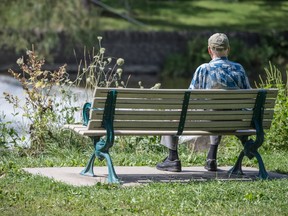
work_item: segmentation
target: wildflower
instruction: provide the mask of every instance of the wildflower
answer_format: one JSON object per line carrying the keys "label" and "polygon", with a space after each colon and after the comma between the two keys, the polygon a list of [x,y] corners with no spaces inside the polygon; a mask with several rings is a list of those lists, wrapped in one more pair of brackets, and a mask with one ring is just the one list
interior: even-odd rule
{"label": "wildflower", "polygon": [[118,66],[122,66],[124,63],[124,59],[122,58],[118,58],[117,60],[117,64]]}
{"label": "wildflower", "polygon": [[19,58],[16,63],[20,66],[23,64],[23,57],[21,58]]}
{"label": "wildflower", "polygon": [[120,68],[119,67],[116,71],[116,73],[117,73],[119,77],[121,77],[123,70]]}
{"label": "wildflower", "polygon": [[32,55],[34,53],[30,50],[27,50],[26,53],[28,55]]}
{"label": "wildflower", "polygon": [[101,48],[100,51],[101,54],[104,54],[105,52],[105,48]]}
{"label": "wildflower", "polygon": [[42,81],[38,81],[35,85],[36,88],[43,88],[44,87],[44,83]]}
{"label": "wildflower", "polygon": [[161,83],[157,83],[150,89],[159,89],[161,87]]}

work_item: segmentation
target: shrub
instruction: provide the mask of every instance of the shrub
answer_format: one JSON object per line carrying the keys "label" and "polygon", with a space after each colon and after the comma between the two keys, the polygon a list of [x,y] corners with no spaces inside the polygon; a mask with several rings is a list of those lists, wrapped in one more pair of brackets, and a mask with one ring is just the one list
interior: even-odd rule
{"label": "shrub", "polygon": [[35,153],[43,151],[47,142],[47,138],[53,138],[53,128],[57,127],[62,114],[65,113],[66,121],[72,121],[69,117],[73,116],[76,109],[75,107],[68,107],[59,106],[59,102],[56,101],[56,95],[65,95],[65,87],[70,81],[66,72],[66,65],[60,67],[58,71],[50,72],[52,71],[42,70],[42,67],[45,61],[39,58],[34,51],[27,50],[27,59],[21,58],[16,61],[22,72],[21,74],[10,69],[9,71],[13,77],[21,83],[25,94],[25,102],[23,103],[18,97],[6,92],[4,94],[6,100],[16,108],[22,110],[24,116],[28,121],[27,133],[30,135],[30,150]]}
{"label": "shrub", "polygon": [[[265,88],[277,88],[279,92],[277,98],[275,107],[274,116],[270,130],[266,132],[266,141],[264,146],[269,149],[277,149],[288,150],[288,83],[287,77],[286,79],[286,83],[283,79],[283,76],[279,69],[278,69],[270,63],[269,68],[265,68],[266,75],[267,77],[265,81],[260,77],[261,81],[260,87]],[[286,77],[288,76],[288,71],[286,70]]]}

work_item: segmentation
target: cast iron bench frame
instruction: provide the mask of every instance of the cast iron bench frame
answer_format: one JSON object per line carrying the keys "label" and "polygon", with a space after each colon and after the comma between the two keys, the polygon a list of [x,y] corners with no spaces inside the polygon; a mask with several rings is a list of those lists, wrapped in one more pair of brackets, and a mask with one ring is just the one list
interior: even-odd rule
{"label": "cast iron bench frame", "polygon": [[[243,174],[242,167],[242,162],[244,155],[251,159],[256,157],[259,167],[259,178],[264,179],[268,179],[268,174],[266,170],[261,156],[258,151],[264,140],[264,129],[269,129],[273,119],[274,107],[278,91],[277,89],[258,89],[224,90],[220,89],[206,90],[166,89],[107,88],[96,88],[94,92],[94,98],[92,103],[86,103],[83,108],[83,124],[73,124],[64,126],[82,135],[90,137],[93,141],[95,149],[86,167],[81,173],[83,175],[94,176],[93,165],[96,157],[101,160],[106,159],[108,167],[108,183],[119,183],[119,179],[116,173],[108,150],[113,146],[115,136],[136,135],[229,135],[242,136],[241,142],[244,148],[241,152],[235,164],[229,171],[230,174]],[[257,135],[253,138],[247,139],[252,135]]]}

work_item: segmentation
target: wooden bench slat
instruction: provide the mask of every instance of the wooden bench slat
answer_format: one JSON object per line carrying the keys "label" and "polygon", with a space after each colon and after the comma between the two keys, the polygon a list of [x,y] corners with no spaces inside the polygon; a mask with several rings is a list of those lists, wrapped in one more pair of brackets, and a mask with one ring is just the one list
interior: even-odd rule
{"label": "wooden bench slat", "polygon": [[[130,99],[124,98],[117,98],[117,104],[139,104],[139,108],[142,104],[152,104],[150,105],[157,104],[181,104],[182,106],[183,100],[184,99],[155,99],[135,98],[128,98]],[[204,104],[228,104],[233,103],[231,104],[242,102],[240,103],[251,104],[255,104],[255,99],[229,99],[225,98],[225,99],[212,100],[208,100],[202,99],[204,100],[190,99],[188,103],[192,105],[195,104],[199,105]],[[106,99],[102,98],[95,98],[95,102],[94,104],[98,103],[101,104],[105,104]],[[265,103],[266,104],[273,103],[272,99],[267,99]]]}
{"label": "wooden bench slat", "polygon": [[[136,116],[141,118],[141,116],[151,116],[155,117],[160,116],[158,117],[166,116],[170,119],[169,117],[178,116],[178,118],[181,113],[181,110],[165,110],[165,112],[162,111],[164,110],[144,110],[136,109],[138,110],[131,109],[127,110],[123,109],[116,109],[115,112],[115,116],[127,118],[129,116]],[[212,115],[229,116],[239,116],[243,115],[245,116],[254,114],[252,110],[224,110],[226,111],[214,110],[213,112],[204,110],[188,110],[187,115],[188,116],[208,116]],[[99,117],[102,118],[103,114],[103,110],[92,110],[91,114],[91,118],[95,118]],[[266,109],[265,111],[264,109],[264,118],[273,118],[274,110],[270,110]]]}
{"label": "wooden bench slat", "polygon": [[[186,120],[234,120],[247,120],[247,119],[251,120],[252,116],[252,114],[248,114],[244,115],[245,114],[239,115],[216,115],[218,114],[210,115],[201,115],[201,113],[196,115],[194,114],[190,115],[188,113],[186,116]],[[180,114],[178,115],[140,115],[117,115],[117,113],[114,117],[115,120],[129,120],[133,121],[134,120],[144,120],[142,121],[149,120],[171,120],[171,121],[180,119]],[[270,115],[264,115],[263,121],[264,120],[272,120],[274,116]]]}
{"label": "wooden bench slat", "polygon": [[[177,108],[181,109],[182,107],[183,100],[177,99],[168,99],[156,100],[134,99],[127,99],[117,98],[116,108],[140,108],[142,109],[151,107],[151,109],[177,109]],[[190,99],[189,104],[189,109],[195,108],[199,109],[199,105],[203,109],[207,109],[212,108],[216,105],[215,109],[219,107],[225,109],[230,108],[235,108],[235,106],[242,106],[238,108],[253,108],[255,103],[255,99],[247,99],[237,100],[233,99],[211,100],[194,100]],[[95,108],[104,108],[106,99],[95,98],[92,106]],[[275,100],[271,99],[266,99],[265,106],[267,108],[273,108]]]}
{"label": "wooden bench slat", "polygon": [[[248,130],[228,131],[202,131],[198,130],[200,131],[184,131],[182,135],[193,135],[197,136],[204,135],[255,135],[257,131],[253,130]],[[124,135],[129,136],[140,135],[138,136],[145,135],[176,135],[178,131],[173,131],[157,130],[159,131],[151,130],[141,130],[135,131],[137,130],[132,131],[126,130],[114,130],[115,135],[122,136]],[[83,130],[77,133],[87,136],[102,136],[106,135],[106,130],[87,130],[85,131]]]}
{"label": "wooden bench slat", "polygon": [[[184,130],[193,130],[193,129],[197,130],[201,127],[201,130],[211,130],[211,128],[218,130],[231,129],[229,130],[244,129],[252,129],[250,121],[206,121],[208,122],[201,121],[197,121],[189,122],[191,121],[186,121],[185,125]],[[125,129],[129,128],[129,130],[137,130],[141,129],[154,130],[159,130],[159,128],[164,128],[168,130],[175,130],[175,128],[178,128],[179,122],[177,121],[119,121],[115,120],[113,125],[115,129]],[[88,129],[101,129],[101,125],[102,123],[101,121],[91,120],[88,125]],[[266,126],[271,124],[271,121],[264,121],[263,124],[264,129]]]}
{"label": "wooden bench slat", "polygon": [[[215,134],[234,135],[252,135],[256,133],[257,132],[253,129],[251,130],[247,130],[227,131],[220,131],[222,130],[214,131],[210,131],[192,130],[194,131],[185,130],[182,135],[211,135]],[[177,134],[177,131],[173,130],[157,130],[159,131],[151,130],[123,130],[115,129],[114,131],[115,135],[173,135]],[[64,128],[68,128],[71,129],[80,134],[88,136],[102,136],[106,134],[106,130],[105,129],[95,130],[88,130],[88,126],[78,125],[80,124],[76,125],[72,125],[75,127],[71,127],[71,125],[65,125]]]}
{"label": "wooden bench slat", "polygon": [[[115,112],[114,119],[121,120],[175,120],[179,120],[181,114],[181,110],[177,111],[165,111],[165,112],[157,110],[116,110]],[[251,119],[253,114],[253,110],[233,111],[234,110],[220,111],[198,111],[188,111],[186,117],[187,120],[230,120]],[[94,110],[89,118],[96,119],[102,119],[103,115],[103,111],[98,110]],[[265,110],[263,118],[266,119],[273,119],[274,110]]]}
{"label": "wooden bench slat", "polygon": [[[148,95],[153,95],[153,94],[159,97],[161,94],[161,97],[166,97],[163,95],[174,95],[172,94],[180,95],[187,91],[191,91],[191,95],[195,95],[195,97],[200,98],[203,96],[211,95],[211,97],[219,97],[216,95],[225,95],[225,93],[227,97],[230,95],[239,95],[240,98],[241,96],[242,95],[253,94],[256,96],[258,90],[256,89],[242,89],[227,91],[228,90],[212,89],[208,90],[198,89],[191,90],[185,89],[147,89],[127,88],[123,89],[115,88],[111,88],[107,89],[103,88],[96,88],[94,92],[94,96],[99,96],[106,97],[108,92],[111,90],[117,90],[118,94],[119,95],[124,94],[129,95],[132,97],[136,97],[142,94],[145,95],[150,94]],[[277,95],[278,90],[276,89],[269,89],[268,94],[267,92],[267,97],[270,97],[275,98]],[[137,93],[134,92],[137,91]]]}
{"label": "wooden bench slat", "polygon": [[[254,108],[254,104],[250,104],[250,106],[249,106],[246,104],[229,104],[229,108],[227,105],[228,104],[215,104],[199,105],[195,104],[197,105],[189,105],[189,109],[221,109],[223,110],[228,109],[226,110],[233,109],[250,109]],[[142,104],[141,107],[141,109],[161,109],[165,110],[172,109],[182,109],[182,104],[175,105],[163,104],[156,104],[152,106],[153,105],[147,104]],[[117,108],[128,109],[135,109],[139,108],[139,104],[116,104],[116,110]],[[104,108],[105,105],[103,104],[99,105],[98,104],[97,108]],[[267,108],[270,108],[270,105],[267,105]]]}

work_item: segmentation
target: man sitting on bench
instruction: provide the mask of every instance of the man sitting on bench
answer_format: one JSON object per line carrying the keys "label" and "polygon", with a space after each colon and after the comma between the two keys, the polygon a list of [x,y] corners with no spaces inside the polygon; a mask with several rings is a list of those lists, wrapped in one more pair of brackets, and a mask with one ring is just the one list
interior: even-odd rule
{"label": "man sitting on bench", "polygon": [[[211,36],[208,40],[208,52],[212,60],[208,63],[204,63],[197,68],[192,79],[189,89],[247,89],[251,88],[246,74],[244,68],[239,63],[233,62],[228,60],[228,55],[230,48],[228,37],[222,33],[216,33]],[[163,171],[180,172],[181,170],[181,161],[179,160],[177,148],[178,148],[178,136],[162,136],[161,140],[161,144],[165,145],[169,150],[169,155],[165,158],[163,162],[157,164],[156,168]],[[210,136],[210,148],[208,153],[206,162],[205,167],[208,171],[217,171],[217,152],[218,146],[221,140],[221,136]]]}

